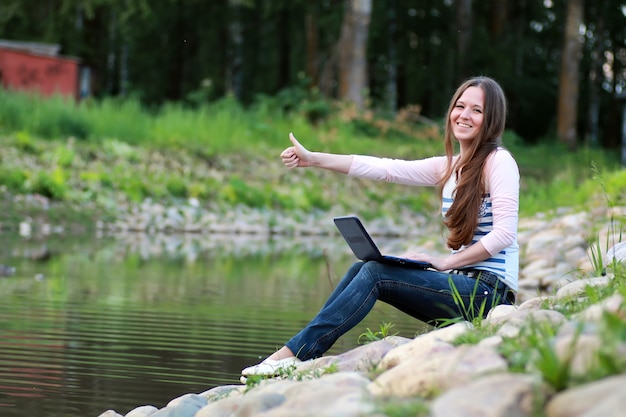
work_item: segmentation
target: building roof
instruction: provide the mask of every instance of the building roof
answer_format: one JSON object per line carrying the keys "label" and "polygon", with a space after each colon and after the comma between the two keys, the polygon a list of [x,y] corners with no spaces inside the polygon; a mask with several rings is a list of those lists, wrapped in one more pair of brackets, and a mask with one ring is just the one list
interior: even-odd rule
{"label": "building roof", "polygon": [[14,50],[25,51],[34,54],[39,55],[54,56],[58,56],[60,45],[56,44],[52,44],[35,42],[19,41],[0,39],[0,48],[10,49]]}

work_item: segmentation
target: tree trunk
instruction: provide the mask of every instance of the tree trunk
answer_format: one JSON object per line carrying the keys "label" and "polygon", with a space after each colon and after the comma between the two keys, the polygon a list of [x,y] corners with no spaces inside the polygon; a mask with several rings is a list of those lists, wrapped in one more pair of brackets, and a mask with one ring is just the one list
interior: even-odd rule
{"label": "tree trunk", "polygon": [[229,3],[231,17],[228,26],[229,43],[228,44],[228,61],[227,68],[225,72],[225,82],[227,94],[232,94],[236,97],[240,98],[242,94],[242,79],[243,47],[243,33],[240,10],[238,6],[231,3]]}
{"label": "tree trunk", "polygon": [[462,80],[469,76],[469,65],[467,61],[468,52],[471,44],[472,30],[472,9],[471,0],[456,0],[456,7],[457,13],[456,17],[457,37],[457,79]]}
{"label": "tree trunk", "polygon": [[577,136],[577,119],[579,88],[579,64],[582,45],[579,33],[579,28],[582,23],[583,7],[583,0],[569,0],[567,3],[567,10],[564,43],[561,64],[557,116],[557,135],[559,140],[567,145],[570,150],[575,149]]}
{"label": "tree trunk", "polygon": [[[526,29],[529,23],[527,17],[527,7],[526,0],[519,0],[512,6],[513,8],[511,14],[512,18],[511,20],[513,36],[518,45],[522,45],[526,34]],[[524,73],[524,48],[520,47],[511,52],[514,60],[514,74],[518,77],[522,77]]]}
{"label": "tree trunk", "polygon": [[366,54],[368,34],[372,7],[372,0],[346,0],[339,46],[339,98],[354,103],[358,109],[365,109],[365,91],[367,84],[367,69]]}
{"label": "tree trunk", "polygon": [[307,10],[305,18],[306,32],[306,73],[307,77],[310,81],[310,87],[313,88],[318,86],[319,74],[318,65],[319,67],[319,42],[317,18],[315,12],[316,0],[309,0],[307,4]]}
{"label": "tree trunk", "polygon": [[491,6],[491,10],[489,22],[489,28],[492,39],[496,40],[500,39],[501,36],[507,23],[508,7],[508,0],[491,0],[490,4]]}
{"label": "tree trunk", "polygon": [[114,95],[117,93],[116,86],[116,82],[117,54],[116,50],[117,44],[117,16],[115,11],[112,11],[110,17],[108,29],[107,60],[106,58],[106,77],[105,90],[107,94]]}
{"label": "tree trunk", "polygon": [[390,0],[387,5],[388,11],[387,15],[388,19],[387,41],[388,49],[387,78],[385,99],[386,103],[386,107],[392,115],[395,115],[397,109],[398,95],[397,64],[397,56],[396,35],[397,29],[396,6],[396,0]]}
{"label": "tree trunk", "polygon": [[279,46],[278,54],[279,52],[278,63],[278,89],[282,89],[288,86],[291,80],[290,57],[291,44],[290,43],[291,36],[290,35],[290,24],[289,26],[290,19],[288,7],[284,7],[278,12],[279,28]]}
{"label": "tree trunk", "polygon": [[589,96],[588,100],[589,104],[587,116],[586,144],[592,147],[599,147],[599,138],[598,134],[599,130],[600,100],[600,92],[602,87],[603,77],[603,69],[604,59],[603,55],[605,38],[604,33],[604,22],[606,14],[606,3],[599,9],[594,32],[594,41],[590,56],[591,60],[588,76],[588,82]]}

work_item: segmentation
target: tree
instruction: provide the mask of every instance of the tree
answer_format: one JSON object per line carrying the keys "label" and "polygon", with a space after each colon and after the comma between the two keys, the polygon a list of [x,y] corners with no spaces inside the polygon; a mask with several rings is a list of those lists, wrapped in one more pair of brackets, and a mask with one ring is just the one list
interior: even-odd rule
{"label": "tree", "polygon": [[455,4],[456,8],[457,49],[457,77],[461,80],[470,76],[469,64],[467,61],[468,55],[468,51],[472,50],[471,46],[472,32],[472,4],[471,0],[456,0]]}
{"label": "tree", "polygon": [[318,87],[319,71],[319,42],[317,17],[315,13],[315,0],[307,0],[306,7],[305,25],[306,37],[306,74],[310,82],[311,87]]}
{"label": "tree", "polygon": [[557,116],[557,132],[558,140],[566,144],[570,150],[576,148],[577,130],[577,121],[579,86],[579,65],[582,46],[581,37],[579,31],[582,24],[583,12],[583,0],[569,0],[567,4],[566,19],[563,50],[561,59]]}
{"label": "tree", "polygon": [[342,27],[339,44],[339,98],[353,103],[360,109],[365,108],[365,99],[364,94],[367,84],[367,74],[366,55],[368,35],[372,6],[372,0],[346,0]]}

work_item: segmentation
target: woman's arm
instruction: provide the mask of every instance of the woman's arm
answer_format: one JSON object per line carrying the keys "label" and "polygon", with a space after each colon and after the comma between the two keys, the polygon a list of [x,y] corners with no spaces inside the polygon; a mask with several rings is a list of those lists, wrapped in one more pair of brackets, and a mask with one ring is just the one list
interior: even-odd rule
{"label": "woman's arm", "polygon": [[293,146],[286,148],[281,154],[282,161],[288,168],[305,167],[317,167],[345,174],[349,174],[348,173],[352,164],[353,155],[343,155],[309,151],[299,143],[291,132],[289,136]]}
{"label": "woman's arm", "polygon": [[441,271],[453,269],[459,269],[472,264],[485,260],[491,256],[479,240],[474,244],[463,250],[443,257],[435,256],[425,253],[408,253],[401,256],[411,259],[427,262],[431,264],[434,269]]}
{"label": "woman's arm", "polygon": [[519,208],[519,172],[516,162],[508,151],[500,150],[489,157],[485,169],[492,204],[493,222],[493,229],[476,243],[463,250],[444,257],[438,257],[422,253],[409,254],[403,255],[409,258],[428,262],[432,264],[434,268],[440,270],[457,269],[483,261],[512,244],[516,240]]}
{"label": "woman's arm", "polygon": [[500,149],[489,157],[485,167],[485,171],[492,205],[493,223],[493,229],[480,240],[489,253],[493,255],[511,245],[516,240],[519,216],[519,195],[520,177],[518,167],[512,155],[506,150]]}
{"label": "woman's arm", "polygon": [[384,181],[406,185],[421,186],[433,186],[437,184],[445,171],[447,164],[447,158],[443,156],[432,157],[419,160],[403,160],[361,155],[344,155],[309,151],[290,133],[289,137],[293,145],[281,152],[281,157],[285,166],[289,168],[304,167],[317,167],[357,177],[380,181]]}

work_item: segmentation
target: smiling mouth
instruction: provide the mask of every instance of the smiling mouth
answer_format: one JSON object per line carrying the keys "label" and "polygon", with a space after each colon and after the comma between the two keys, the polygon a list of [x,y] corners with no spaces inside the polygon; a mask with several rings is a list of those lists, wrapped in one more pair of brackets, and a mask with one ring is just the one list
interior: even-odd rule
{"label": "smiling mouth", "polygon": [[463,123],[458,123],[456,124],[460,127],[466,128],[470,128],[473,126]]}

